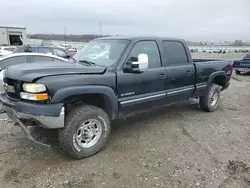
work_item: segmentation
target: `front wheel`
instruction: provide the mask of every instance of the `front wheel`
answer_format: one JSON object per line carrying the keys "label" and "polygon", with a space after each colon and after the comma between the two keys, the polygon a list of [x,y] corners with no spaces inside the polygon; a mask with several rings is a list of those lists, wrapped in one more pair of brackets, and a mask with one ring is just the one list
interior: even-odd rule
{"label": "front wheel", "polygon": [[108,116],[106,112],[100,108],[90,105],[81,105],[83,106],[77,107],[73,110],[66,116],[65,127],[59,131],[59,141],[61,146],[66,153],[73,157],[78,159],[82,158],[87,157],[96,153],[102,148],[106,141],[109,135],[111,128],[110,121]]}
{"label": "front wheel", "polygon": [[217,110],[218,106],[220,102],[221,94],[221,86],[218,85],[213,83],[208,90],[205,96],[200,97],[200,107],[204,110],[210,112]]}
{"label": "front wheel", "polygon": [[241,72],[239,70],[236,70],[235,72],[238,76]]}

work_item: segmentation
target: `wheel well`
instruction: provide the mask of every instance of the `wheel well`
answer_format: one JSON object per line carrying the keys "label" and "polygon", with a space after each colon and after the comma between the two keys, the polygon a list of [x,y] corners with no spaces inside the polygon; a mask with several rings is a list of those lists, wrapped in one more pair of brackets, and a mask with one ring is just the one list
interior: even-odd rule
{"label": "wheel well", "polygon": [[101,94],[85,94],[81,95],[74,95],[66,98],[61,102],[65,104],[66,108],[66,113],[72,110],[73,107],[79,106],[85,103],[86,104],[93,105],[98,107],[104,110],[109,116],[112,120],[112,106],[110,102],[110,100],[107,95]]}
{"label": "wheel well", "polygon": [[215,83],[221,86],[222,86],[223,89],[226,85],[226,77],[224,75],[220,75],[218,76],[217,76],[213,79],[213,83]]}

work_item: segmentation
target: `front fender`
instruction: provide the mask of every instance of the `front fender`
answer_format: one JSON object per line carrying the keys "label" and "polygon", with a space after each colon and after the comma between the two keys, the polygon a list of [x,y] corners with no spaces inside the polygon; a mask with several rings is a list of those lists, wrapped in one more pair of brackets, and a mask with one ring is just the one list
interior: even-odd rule
{"label": "front fender", "polygon": [[117,97],[114,92],[112,88],[105,86],[72,86],[70,87],[62,88],[55,93],[51,100],[51,103],[60,103],[66,98],[74,95],[89,94],[101,94],[106,96],[109,104],[112,109],[112,117],[110,118],[114,119],[117,117],[118,113],[118,108]]}

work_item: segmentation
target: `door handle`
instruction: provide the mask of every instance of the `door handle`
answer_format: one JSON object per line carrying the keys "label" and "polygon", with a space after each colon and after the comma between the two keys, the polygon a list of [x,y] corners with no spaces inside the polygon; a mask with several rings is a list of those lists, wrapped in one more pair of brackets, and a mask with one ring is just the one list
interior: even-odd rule
{"label": "door handle", "polygon": [[165,79],[165,74],[164,73],[160,73],[158,76],[158,79]]}
{"label": "door handle", "polygon": [[186,73],[189,77],[191,75],[191,71],[186,71]]}

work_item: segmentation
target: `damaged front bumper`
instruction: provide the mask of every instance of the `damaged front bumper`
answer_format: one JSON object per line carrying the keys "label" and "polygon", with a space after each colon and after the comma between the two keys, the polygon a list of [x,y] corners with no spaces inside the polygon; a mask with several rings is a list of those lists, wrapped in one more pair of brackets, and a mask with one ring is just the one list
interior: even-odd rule
{"label": "damaged front bumper", "polygon": [[8,98],[5,93],[1,93],[0,96],[0,102],[2,103],[4,111],[8,113],[12,120],[16,122],[21,127],[27,138],[37,145],[48,148],[50,146],[40,142],[36,141],[31,134],[27,125],[25,125],[25,121],[34,121],[36,122],[44,128],[51,129],[63,128],[64,126],[65,109],[63,105],[64,104],[34,104],[26,102],[20,101],[15,101]]}

